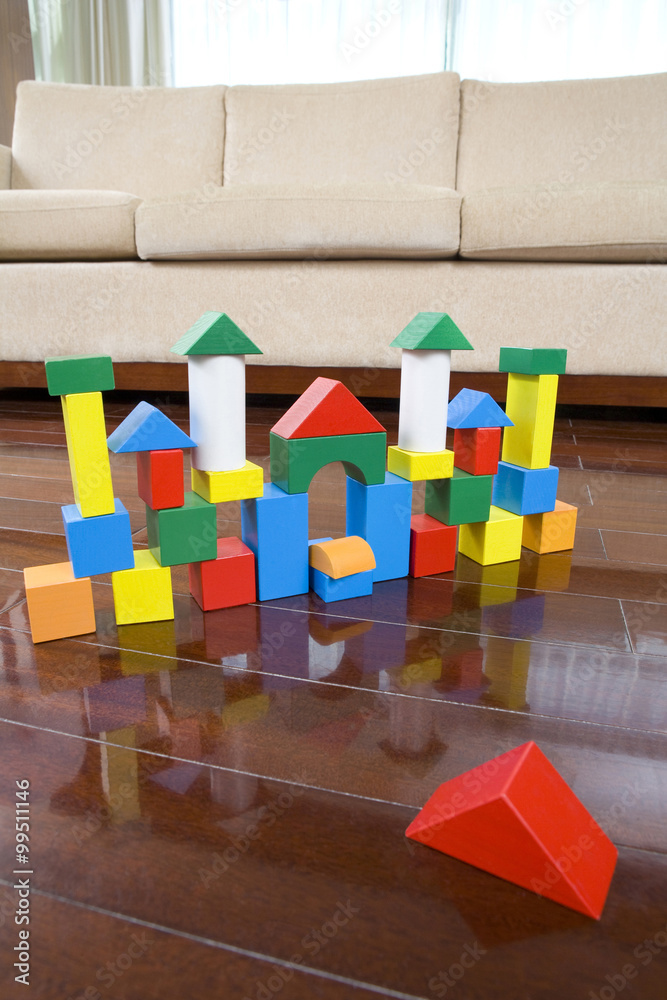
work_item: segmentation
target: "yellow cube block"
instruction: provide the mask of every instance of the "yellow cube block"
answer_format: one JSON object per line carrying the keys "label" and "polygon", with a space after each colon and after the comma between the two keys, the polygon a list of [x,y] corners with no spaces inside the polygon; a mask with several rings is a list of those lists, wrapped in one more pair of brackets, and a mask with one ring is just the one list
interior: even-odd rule
{"label": "yellow cube block", "polygon": [[453,477],[454,461],[454,452],[448,449],[438,452],[415,452],[406,450],[396,446],[390,446],[388,450],[387,463],[388,471],[411,482],[416,482],[449,478]]}
{"label": "yellow cube block", "polygon": [[461,525],[459,529],[459,552],[478,563],[488,565],[518,560],[521,554],[523,517],[491,505],[489,521]]}
{"label": "yellow cube block", "polygon": [[504,429],[502,453],[502,461],[530,469],[546,468],[550,463],[558,382],[558,375],[530,375],[509,373],[508,378],[506,412],[515,425]]}
{"label": "yellow cube block", "polygon": [[120,625],[167,620],[174,619],[174,609],[170,566],[161,567],[149,549],[134,551],[135,563],[134,568],[111,573],[116,623]]}
{"label": "yellow cube block", "polygon": [[90,517],[112,513],[115,509],[101,391],[66,395],[61,397],[69,459],[75,499],[82,517]]}
{"label": "yellow cube block", "polygon": [[224,502],[261,497],[263,493],[263,471],[261,467],[247,460],[243,468],[230,471],[207,471],[191,468],[191,487],[193,491],[210,503]]}
{"label": "yellow cube block", "polygon": [[577,510],[575,506],[557,500],[554,511],[526,516],[524,522],[522,544],[533,551],[541,554],[573,549],[576,528]]}

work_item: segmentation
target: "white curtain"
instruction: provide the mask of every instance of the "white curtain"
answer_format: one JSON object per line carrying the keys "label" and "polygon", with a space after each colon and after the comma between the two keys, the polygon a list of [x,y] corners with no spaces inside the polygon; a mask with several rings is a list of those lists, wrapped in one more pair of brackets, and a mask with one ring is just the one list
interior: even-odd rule
{"label": "white curtain", "polygon": [[621,76],[667,71],[667,3],[663,0],[451,0],[448,30],[447,68],[454,69],[464,78],[488,80],[496,82],[515,82]]}
{"label": "white curtain", "polygon": [[45,81],[115,85],[171,85],[173,80],[170,0],[29,0],[29,5],[36,78]]}
{"label": "white curtain", "polygon": [[174,50],[174,81],[176,85],[292,83],[366,79],[436,72],[444,68],[448,0],[172,0]]}

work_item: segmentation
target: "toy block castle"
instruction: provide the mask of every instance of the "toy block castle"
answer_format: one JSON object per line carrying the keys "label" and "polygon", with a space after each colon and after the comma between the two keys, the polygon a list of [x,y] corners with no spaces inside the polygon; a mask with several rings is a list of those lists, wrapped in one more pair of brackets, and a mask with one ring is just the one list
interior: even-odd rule
{"label": "toy block castle", "polygon": [[[448,402],[451,351],[473,349],[451,318],[443,313],[419,313],[392,342],[402,350],[398,445],[387,448],[386,430],[341,382],[318,377],[276,423],[270,433],[270,481],[264,482],[263,469],[247,460],[245,438],[245,355],[262,352],[225,313],[206,312],[171,349],[188,359],[190,434],[183,433],[162,411],[142,401],[107,439],[101,393],[114,387],[112,360],[105,356],[48,358],[46,368],[49,393],[61,396],[74,497],[62,510],[69,560],[57,565],[25,568],[24,575],[33,641],[39,642],[95,631],[91,576],[111,573],[117,626],[174,618],[171,566],[188,565],[190,592],[203,611],[314,592],[326,603],[370,594],[376,582],[454,571],[457,552],[484,566],[519,560],[522,545],[540,554],[573,547],[577,509],[556,499],[559,470],[550,464],[558,375],[565,371],[565,350],[502,348],[499,369],[509,374],[506,413],[487,394],[465,389]],[[346,537],[308,540],[308,488],[315,474],[326,464],[341,461],[346,473]],[[149,547],[134,550],[128,512],[113,493],[109,453],[136,453],[138,493],[145,504]],[[241,502],[241,538],[217,538],[217,506],[234,501]],[[425,482],[424,512],[413,514],[413,482]],[[184,451],[190,451],[190,491],[184,489]],[[454,450],[446,449],[447,426],[454,430]]]}

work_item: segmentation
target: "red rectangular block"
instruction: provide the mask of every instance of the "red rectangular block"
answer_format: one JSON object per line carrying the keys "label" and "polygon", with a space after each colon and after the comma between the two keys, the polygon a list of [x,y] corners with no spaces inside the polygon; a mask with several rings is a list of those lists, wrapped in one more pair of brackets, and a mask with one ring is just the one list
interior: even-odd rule
{"label": "red rectangular block", "polygon": [[416,514],[411,516],[409,570],[410,576],[417,577],[453,571],[456,562],[457,542],[457,527],[446,525],[427,514]]}
{"label": "red rectangular block", "polygon": [[251,603],[256,600],[255,559],[253,552],[237,537],[218,538],[217,545],[218,558],[188,565],[190,592],[203,611],[225,608]]}
{"label": "red rectangular block", "polygon": [[168,449],[141,452],[137,452],[138,494],[153,511],[184,506],[183,449]]}
{"label": "red rectangular block", "polygon": [[491,428],[466,428],[456,429],[454,435],[454,465],[458,468],[473,475],[493,475],[497,474],[501,437],[501,428],[496,426]]}

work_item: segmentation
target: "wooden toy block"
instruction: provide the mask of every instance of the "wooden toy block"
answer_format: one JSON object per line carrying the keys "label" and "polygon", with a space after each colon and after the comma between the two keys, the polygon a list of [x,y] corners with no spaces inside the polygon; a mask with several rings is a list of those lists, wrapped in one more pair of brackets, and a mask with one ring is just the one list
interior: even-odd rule
{"label": "wooden toy block", "polygon": [[193,492],[185,492],[183,506],[173,508],[156,510],[146,507],[148,546],[161,567],[179,565],[217,558],[217,528],[216,507]]}
{"label": "wooden toy block", "polygon": [[191,467],[204,471],[217,472],[243,470],[246,460],[246,429],[245,358],[239,354],[192,355],[188,360],[190,434],[197,444],[191,455]]}
{"label": "wooden toy block", "polygon": [[179,447],[165,450],[137,452],[137,466],[138,494],[151,509],[155,510],[182,506],[184,502],[183,452]]}
{"label": "wooden toy block", "polygon": [[61,396],[92,392],[97,392],[114,389],[115,385],[112,361],[111,356],[97,355],[83,355],[64,357],[50,357],[45,359],[45,365],[48,391],[51,396]]}
{"label": "wooden toy block", "polygon": [[457,395],[449,404],[448,411],[448,426],[454,429],[495,428],[511,426],[512,422],[488,393],[464,388]]}
{"label": "wooden toy block", "polygon": [[409,534],[413,487],[411,483],[387,471],[383,483],[367,486],[355,479],[348,477],[346,481],[346,534],[362,536],[369,544],[375,556],[376,564],[373,574],[373,582],[405,577],[408,571],[410,538]]}
{"label": "wooden toy block", "polygon": [[392,342],[390,346],[398,347],[411,350],[473,350],[472,346],[448,314],[433,312],[419,312]]}
{"label": "wooden toy block", "polygon": [[501,435],[501,427],[466,428],[456,429],[454,435],[454,464],[461,470],[473,475],[495,475],[497,471],[500,453]]}
{"label": "wooden toy block", "polygon": [[517,514],[531,515],[554,510],[559,474],[558,468],[554,466],[536,469],[528,469],[501,461],[494,482],[492,501],[494,505]]}
{"label": "wooden toy block", "polygon": [[288,494],[272,483],[266,483],[261,497],[241,501],[242,527],[242,540],[253,552],[256,560],[257,594],[259,601],[307,593],[308,589],[308,493]]}
{"label": "wooden toy block", "polygon": [[238,470],[214,472],[209,472],[195,468],[191,468],[191,485],[193,491],[211,503],[218,503],[260,497],[263,491],[263,468],[247,460],[244,466]]}
{"label": "wooden toy block", "polygon": [[488,521],[462,524],[459,530],[459,552],[478,563],[485,565],[507,562],[520,559],[523,517],[491,505]]}
{"label": "wooden toy block", "polygon": [[112,585],[114,601],[115,617],[117,625],[170,620],[174,618],[171,572],[169,567],[161,567],[148,548],[134,551],[134,568],[112,573]]}
{"label": "wooden toy block", "polygon": [[238,537],[225,537],[217,540],[217,559],[190,564],[188,568],[190,592],[204,612],[212,610],[251,603],[256,600],[255,557],[253,553]]}
{"label": "wooden toy block", "polygon": [[552,443],[558,380],[558,375],[530,375],[509,373],[508,379],[506,409],[515,426],[506,428],[503,439],[502,458],[505,462],[531,469],[545,468],[549,465]]}
{"label": "wooden toy block", "polygon": [[359,536],[350,536],[309,543],[309,565],[335,580],[375,569],[376,563],[372,548],[366,540]]}
{"label": "wooden toy block", "polygon": [[567,350],[554,348],[536,348],[532,349],[511,347],[502,347],[500,351],[499,372],[518,373],[532,375],[541,375],[546,374],[557,375],[564,374],[566,369]]}
{"label": "wooden toy block", "polygon": [[69,557],[76,578],[98,575],[132,568],[134,564],[134,556],[132,548],[132,537],[129,514],[120,500],[116,498],[113,513],[84,518],[76,505],[67,505],[62,507],[62,514]]}
{"label": "wooden toy block", "polygon": [[201,355],[235,355],[262,354],[262,352],[230,318],[227,314],[207,310],[196,322],[177,342],[170,350],[182,356]]}
{"label": "wooden toy block", "polygon": [[452,525],[488,520],[490,511],[493,482],[493,476],[474,476],[454,468],[452,477],[448,479],[435,480],[427,483],[425,493],[425,512],[445,524]]}
{"label": "wooden toy block", "polygon": [[600,919],[619,852],[535,743],[529,742],[441,785],[407,829],[406,836],[594,918]]}
{"label": "wooden toy block", "polygon": [[409,574],[414,578],[453,571],[456,563],[457,541],[457,527],[446,525],[427,514],[416,514],[411,516],[410,539]]}
{"label": "wooden toy block", "polygon": [[397,446],[390,446],[387,450],[387,466],[390,472],[410,482],[418,482],[428,480],[448,478],[452,476],[454,467],[454,452],[446,449],[436,452],[422,452],[408,451]]}
{"label": "wooden toy block", "polygon": [[76,578],[69,561],[56,564],[28,567],[23,570],[28,612],[33,642],[37,643],[95,632],[96,628],[91,582],[90,578]]}
{"label": "wooden toy block", "polygon": [[310,565],[309,574],[309,586],[324,602],[328,603],[365,596],[369,596],[372,592],[373,585],[372,570],[368,570],[356,573],[337,579],[331,577]]}
{"label": "wooden toy block", "polygon": [[576,528],[577,510],[575,506],[556,500],[554,510],[539,514],[535,514],[524,518],[522,545],[539,554],[557,552],[573,548]]}
{"label": "wooden toy block", "polygon": [[362,433],[383,433],[385,429],[340,381],[319,376],[285,413],[273,427],[272,431],[282,437],[288,439]]}
{"label": "wooden toy block", "polygon": [[61,398],[70,467],[75,500],[83,517],[90,517],[112,513],[114,509],[114,500],[109,459],[106,443],[106,433],[101,392],[91,392],[62,396]]}
{"label": "wooden toy block", "polygon": [[195,446],[195,442],[161,411],[147,402],[141,401],[112,433],[107,440],[107,446],[113,453],[127,453],[177,449],[188,449]]}
{"label": "wooden toy block", "polygon": [[361,481],[368,485],[385,483],[385,470],[386,433],[338,435],[293,439],[285,439],[271,431],[270,436],[270,466],[272,483],[285,492],[291,494],[306,493],[314,475],[324,466],[335,461],[341,461],[348,476]]}

